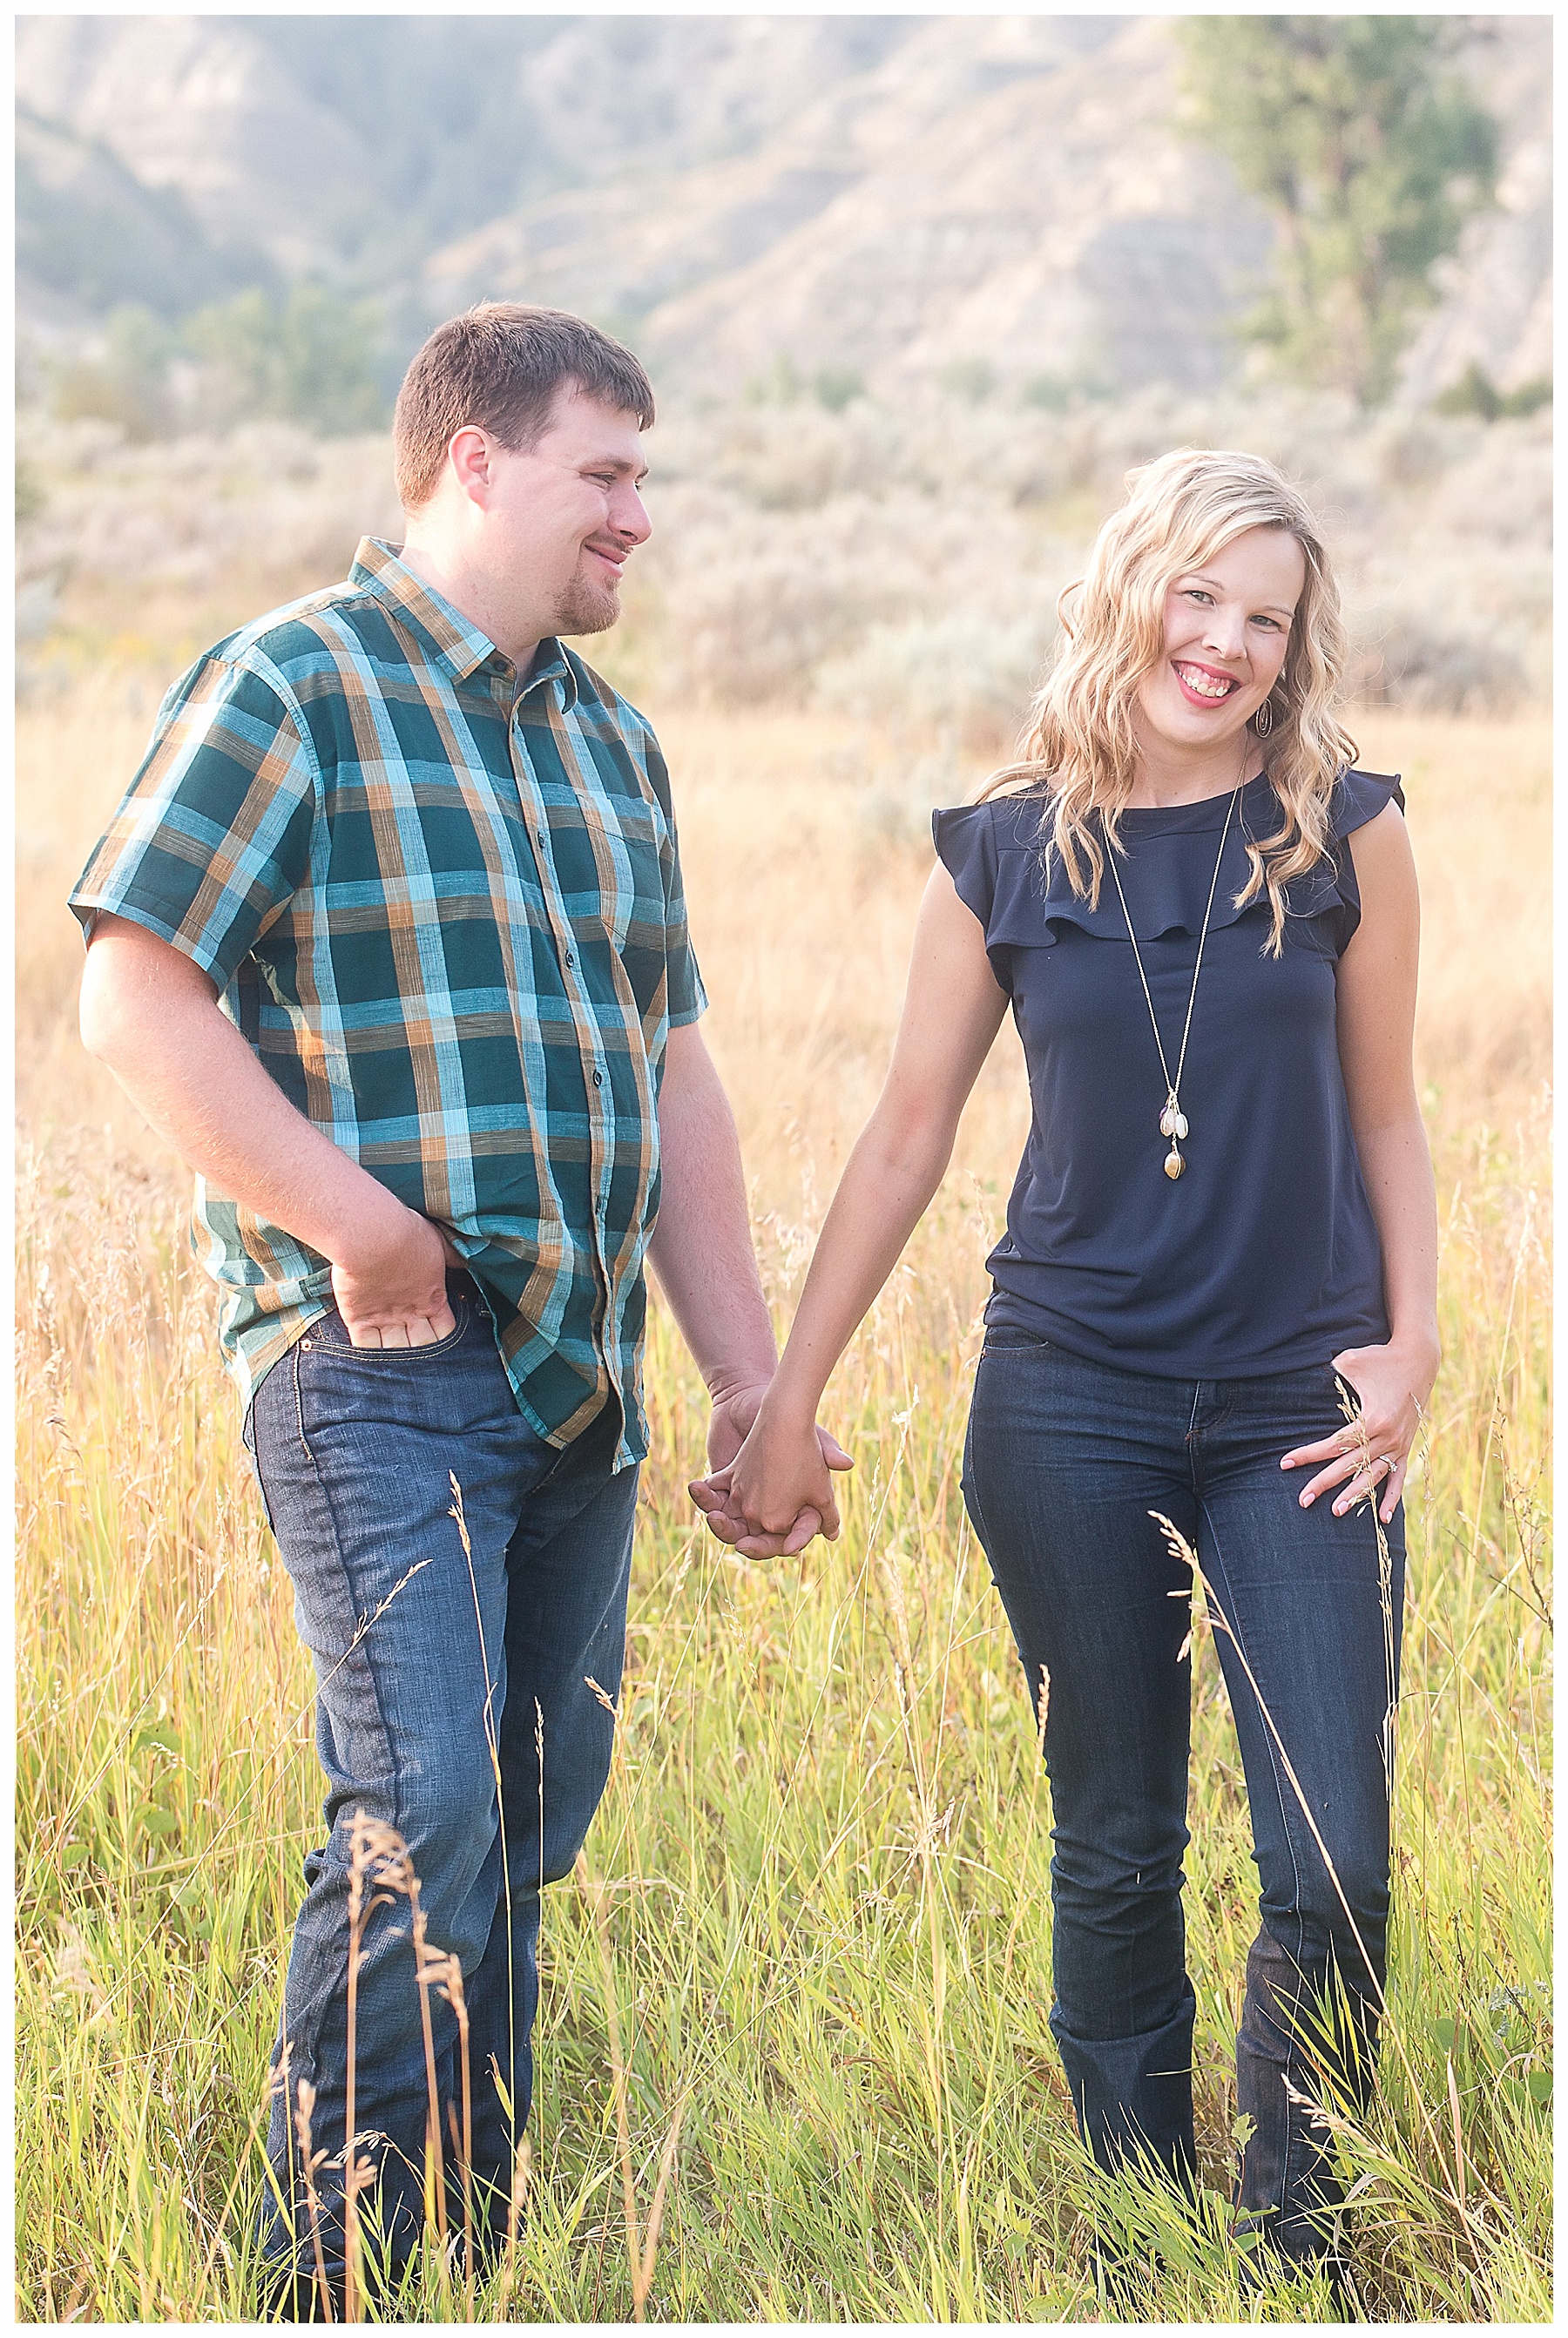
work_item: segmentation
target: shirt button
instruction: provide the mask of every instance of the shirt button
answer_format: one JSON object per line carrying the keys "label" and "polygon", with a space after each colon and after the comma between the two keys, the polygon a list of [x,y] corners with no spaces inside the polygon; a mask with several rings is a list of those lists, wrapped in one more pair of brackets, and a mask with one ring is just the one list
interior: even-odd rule
{"label": "shirt button", "polygon": [[567,968],[573,968],[576,963],[574,954],[569,950],[564,953],[564,963]]}
{"label": "shirt button", "polygon": [[602,1088],[603,1084],[603,1076],[602,1070],[596,1069],[593,1073],[593,1083],[596,1089]]}
{"label": "shirt button", "polygon": [[537,841],[542,845],[547,844],[547,831],[542,829],[537,831]]}

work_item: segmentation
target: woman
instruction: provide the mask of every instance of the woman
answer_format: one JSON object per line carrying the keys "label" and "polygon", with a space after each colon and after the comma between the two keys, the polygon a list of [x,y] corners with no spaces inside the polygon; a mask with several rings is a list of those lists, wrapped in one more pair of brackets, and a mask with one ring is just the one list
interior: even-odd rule
{"label": "woman", "polygon": [[1238,2042],[1239,2224],[1303,2263],[1325,2250],[1335,2192],[1321,2127],[1305,2103],[1326,2076],[1365,2096],[1386,1972],[1389,1762],[1403,1579],[1402,1485],[1437,1364],[1435,1191],[1411,1068],[1419,907],[1397,781],[1362,774],[1332,712],[1346,658],[1336,584],[1308,506],[1271,464],[1244,454],[1178,451],[1143,468],[1096,542],[1067,646],[1040,695],[1025,761],[971,806],[934,816],[938,858],[919,915],[905,1010],[886,1086],[833,1200],[780,1369],[733,1467],[692,1488],[720,1534],[767,1556],[802,1508],[832,1504],[812,1425],[824,1383],[941,1179],[963,1105],[1010,1001],[1027,1059],[1034,1120],[999,1245],[969,1426],[963,1488],[1040,1711],[1054,1804],[1054,2029],[1083,2139],[1102,2166],[1151,2157],[1181,2184],[1195,2171],[1191,2067],[1194,1995],[1184,1968],[1181,1891],[1189,1736],[1189,1567],[1164,1520],[1196,1551],[1242,1750],[1262,1893]]}

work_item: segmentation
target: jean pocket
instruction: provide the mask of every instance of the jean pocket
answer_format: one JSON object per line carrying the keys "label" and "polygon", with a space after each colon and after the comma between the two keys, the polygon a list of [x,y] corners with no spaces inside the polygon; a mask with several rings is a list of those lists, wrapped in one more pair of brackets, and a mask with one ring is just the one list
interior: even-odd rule
{"label": "jean pocket", "polygon": [[1037,1353],[1049,1352],[1053,1344],[1044,1338],[1015,1327],[1006,1326],[994,1330],[987,1328],[983,1344],[982,1360],[988,1355]]}
{"label": "jean pocket", "polygon": [[1330,1364],[1325,1364],[1302,1376],[1313,1396],[1338,1414],[1343,1426],[1346,1402],[1358,1410],[1359,1400],[1352,1383]]}
{"label": "jean pocket", "polygon": [[336,1355],[377,1361],[387,1359],[420,1363],[441,1357],[459,1344],[472,1326],[474,1310],[467,1297],[462,1292],[448,1294],[455,1320],[453,1331],[439,1340],[416,1346],[356,1346],[336,1306],[312,1325],[299,1344],[308,1350],[318,1346],[331,1351]]}

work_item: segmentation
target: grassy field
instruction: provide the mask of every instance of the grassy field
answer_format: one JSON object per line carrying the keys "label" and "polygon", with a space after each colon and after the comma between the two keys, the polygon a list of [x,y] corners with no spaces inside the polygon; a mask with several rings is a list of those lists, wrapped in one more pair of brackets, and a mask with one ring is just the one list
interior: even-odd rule
{"label": "grassy field", "polygon": [[[653,1424],[616,1761],[581,1881],[547,1902],[529,2203],[505,2293],[466,2296],[431,2263],[402,2318],[630,2319],[727,2321],[1093,2320],[1091,2212],[1153,2238],[1157,2206],[1086,2186],[1050,2036],[1049,1810],[1014,1652],[958,1496],[957,1462],[989,1247],[1024,1130],[1024,1090],[1010,1032],[981,1077],[939,1198],[831,1389],[828,1416],[857,1457],[843,1539],[769,1570],[735,1562],[696,1528],[682,1489],[702,1447],[701,1388],[664,1314],[655,1310],[647,1372]],[[19,790],[20,1380],[17,2310],[23,2320],[240,2321],[252,2313],[245,2237],[280,1964],[321,1795],[289,1588],[262,1524],[213,1343],[208,1288],[183,1247],[184,1181],[73,1036],[79,945],[61,898],[141,749],[153,698],[129,668],[24,709]],[[1338,2131],[1356,2203],[1347,2226],[1357,2288],[1375,2320],[1544,2322],[1551,2315],[1545,1095],[1549,968],[1548,729],[1380,713],[1361,725],[1366,762],[1405,771],[1427,912],[1419,1066],[1439,1174],[1446,1361],[1409,1497],[1410,1582],[1398,1769],[1391,2024],[1376,2109]],[[871,729],[827,719],[700,716],[654,706],[673,765],[714,1048],[740,1117],[766,1275],[783,1323],[841,1158],[880,1082],[924,871],[920,794]],[[1197,2229],[1164,2231],[1153,2320],[1328,2319],[1320,2290],[1239,2297],[1223,2234],[1233,2109],[1229,2068],[1255,1891],[1237,1754],[1212,1646],[1198,1630],[1189,1906],[1206,2213]]]}

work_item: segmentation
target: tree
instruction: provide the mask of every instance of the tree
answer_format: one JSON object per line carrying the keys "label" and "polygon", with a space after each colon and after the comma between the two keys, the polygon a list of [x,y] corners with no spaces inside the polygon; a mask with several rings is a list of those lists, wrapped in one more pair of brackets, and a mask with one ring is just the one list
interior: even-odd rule
{"label": "tree", "polygon": [[342,303],[318,286],[299,283],[278,307],[259,289],[196,312],[183,328],[186,345],[210,369],[208,393],[215,422],[259,417],[296,421],[326,436],[377,428],[385,422],[387,402],[378,377],[378,317],[373,303]]}
{"label": "tree", "polygon": [[172,424],[167,371],[172,344],[168,328],[148,309],[140,303],[121,303],[107,318],[100,355],[68,365],[55,375],[52,404],[62,419],[98,419],[118,426],[132,444],[164,437]]}
{"label": "tree", "polygon": [[1241,329],[1273,352],[1278,368],[1305,381],[1348,389],[1363,404],[1376,403],[1390,390],[1415,309],[1436,297],[1429,277],[1434,261],[1455,248],[1466,218],[1491,196],[1496,163],[1496,125],[1448,67],[1463,21],[1429,16],[1206,16],[1184,19],[1179,28],[1199,134],[1228,157],[1242,183],[1273,212],[1279,231],[1274,285]]}

